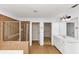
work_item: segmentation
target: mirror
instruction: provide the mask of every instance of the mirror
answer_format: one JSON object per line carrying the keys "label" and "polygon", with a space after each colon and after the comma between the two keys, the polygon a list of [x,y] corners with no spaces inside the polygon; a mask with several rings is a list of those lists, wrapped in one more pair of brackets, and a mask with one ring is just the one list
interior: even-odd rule
{"label": "mirror", "polygon": [[76,23],[71,22],[70,23],[66,23],[67,27],[66,26],[67,29],[66,34],[67,32],[67,36],[71,37],[75,37],[75,32],[74,34],[75,30],[74,29],[75,25],[74,24]]}

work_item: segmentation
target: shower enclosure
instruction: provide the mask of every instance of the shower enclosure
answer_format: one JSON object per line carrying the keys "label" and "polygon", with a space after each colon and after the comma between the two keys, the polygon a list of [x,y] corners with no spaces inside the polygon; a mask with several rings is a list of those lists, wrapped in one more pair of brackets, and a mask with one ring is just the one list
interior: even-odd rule
{"label": "shower enclosure", "polygon": [[28,53],[28,49],[29,35],[29,22],[23,21],[0,21],[0,50],[25,50],[22,52],[27,53]]}

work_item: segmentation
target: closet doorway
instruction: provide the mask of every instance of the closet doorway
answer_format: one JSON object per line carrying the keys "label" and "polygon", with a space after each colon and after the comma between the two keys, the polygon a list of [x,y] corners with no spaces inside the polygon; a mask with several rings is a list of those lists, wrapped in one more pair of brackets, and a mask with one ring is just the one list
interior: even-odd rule
{"label": "closet doorway", "polygon": [[51,23],[44,23],[44,45],[51,45],[51,31],[52,33],[51,28]]}
{"label": "closet doorway", "polygon": [[40,35],[40,23],[38,22],[33,22],[32,25],[32,42],[33,44],[38,43],[39,45]]}

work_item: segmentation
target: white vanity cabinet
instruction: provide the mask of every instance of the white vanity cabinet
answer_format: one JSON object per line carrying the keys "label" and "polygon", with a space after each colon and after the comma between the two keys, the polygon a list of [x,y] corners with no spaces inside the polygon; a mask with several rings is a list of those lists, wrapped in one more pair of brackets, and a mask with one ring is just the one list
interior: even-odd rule
{"label": "white vanity cabinet", "polygon": [[75,42],[68,42],[64,43],[64,52],[62,53],[67,54],[79,54],[79,43]]}
{"label": "white vanity cabinet", "polygon": [[[73,18],[73,19],[71,19],[70,21],[65,21],[65,22],[59,22],[59,32],[58,35],[55,34],[54,36],[54,44],[57,48],[62,54],[79,54],[79,21],[78,18]],[[55,32],[56,30],[54,30]],[[55,29],[55,28],[54,28]]]}
{"label": "white vanity cabinet", "polygon": [[54,36],[54,44],[57,49],[62,53],[64,52],[63,46],[64,48],[64,44],[63,40],[60,40],[62,39],[56,36]]}
{"label": "white vanity cabinet", "polygon": [[79,42],[69,42],[65,41],[66,39],[67,38],[63,38],[55,36],[54,37],[54,44],[59,51],[63,54],[79,54]]}

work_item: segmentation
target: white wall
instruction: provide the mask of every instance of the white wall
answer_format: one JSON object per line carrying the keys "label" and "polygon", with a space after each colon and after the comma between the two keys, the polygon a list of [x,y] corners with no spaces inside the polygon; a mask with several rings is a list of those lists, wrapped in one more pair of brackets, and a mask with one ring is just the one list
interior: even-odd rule
{"label": "white wall", "polygon": [[58,36],[59,34],[59,22],[55,22],[55,24],[54,22],[52,26],[53,34],[53,35]]}

